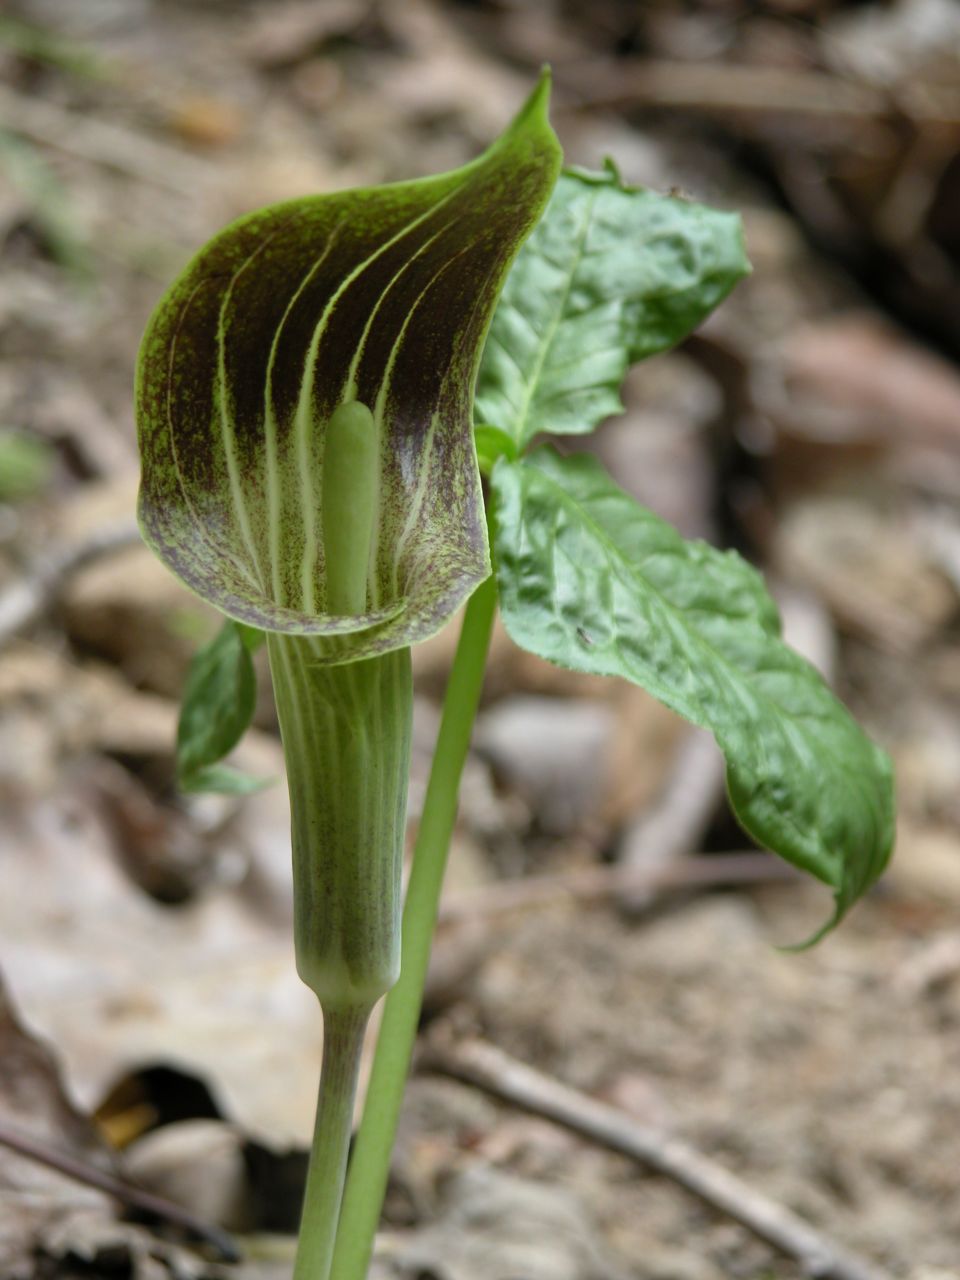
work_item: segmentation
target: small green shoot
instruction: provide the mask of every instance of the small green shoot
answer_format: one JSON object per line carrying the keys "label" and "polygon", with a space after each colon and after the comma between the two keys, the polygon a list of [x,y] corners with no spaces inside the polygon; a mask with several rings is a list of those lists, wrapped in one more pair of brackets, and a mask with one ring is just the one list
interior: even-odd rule
{"label": "small green shoot", "polygon": [[37,147],[0,128],[0,172],[21,193],[51,257],[81,285],[89,285],[95,275],[94,259],[89,245],[80,232],[69,193]]}
{"label": "small green shoot", "polygon": [[51,481],[55,464],[55,455],[52,446],[43,438],[20,431],[0,429],[0,501],[13,503],[31,498],[42,492]]}
{"label": "small green shoot", "polygon": [[265,640],[264,633],[227,619],[218,634],[196,654],[187,677],[178,729],[176,755],[178,785],[183,791],[243,794],[260,789],[266,783],[221,763],[223,758],[233,751],[252,722],[256,706],[256,675],[251,655]]}
{"label": "small green shoot", "polygon": [[42,27],[7,14],[0,14],[0,47],[24,59],[54,68],[83,79],[104,80],[110,75],[109,64],[96,52],[83,44]]}

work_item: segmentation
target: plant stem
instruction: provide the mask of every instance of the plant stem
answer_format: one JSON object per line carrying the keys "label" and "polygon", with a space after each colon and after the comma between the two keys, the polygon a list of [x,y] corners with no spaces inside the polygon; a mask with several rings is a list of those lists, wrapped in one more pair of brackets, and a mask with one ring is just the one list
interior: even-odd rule
{"label": "plant stem", "polygon": [[459,785],[479,701],[497,599],[495,580],[492,576],[478,588],[468,603],[449,680],[420,824],[403,915],[401,973],[398,981],[387,995],[364,1112],[355,1143],[337,1235],[333,1270],[338,1280],[365,1280],[388,1178],[394,1139],[419,1019],[424,985],[449,845],[457,813]]}
{"label": "plant stem", "polygon": [[369,1007],[348,1007],[323,1009],[324,1037],[320,1087],[313,1142],[305,1191],[293,1280],[329,1280],[350,1143],[354,1102],[365,1030],[369,1017]]}

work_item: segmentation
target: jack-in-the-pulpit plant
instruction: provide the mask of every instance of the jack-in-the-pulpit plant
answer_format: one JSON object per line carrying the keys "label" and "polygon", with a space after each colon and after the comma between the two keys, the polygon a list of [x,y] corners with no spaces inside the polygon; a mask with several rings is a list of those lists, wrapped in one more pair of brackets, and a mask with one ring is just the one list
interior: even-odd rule
{"label": "jack-in-the-pulpit plant", "polygon": [[[228,616],[220,635],[197,656],[187,684],[178,743],[178,774],[185,789],[241,790],[259,784],[221,763],[250,723],[256,691],[251,652],[266,638],[291,797],[297,968],[322,1005],[325,1035],[319,1106],[295,1272],[296,1280],[362,1280],[367,1271],[415,1029],[447,848],[497,600],[513,640],[556,664],[630,679],[715,736],[725,756],[731,807],[755,839],[833,887],[836,921],[881,873],[892,847],[893,807],[890,766],[808,664],[781,643],[777,613],[756,572],[735,555],[687,541],[623,492],[590,456],[556,452],[543,437],[588,433],[621,408],[618,390],[629,365],[682,340],[748,271],[737,217],[623,185],[615,170],[560,172],[560,149],[547,120],[546,75],[510,127],[478,161],[440,177],[293,201],[239,219],[202,250],[159,304],[142,343],[136,405],[143,467],[139,514],[146,541],[186,584]],[[468,600],[414,856],[400,937],[400,886],[412,700],[409,646],[437,631]],[[372,1006],[389,990],[363,1117],[346,1175],[359,1050]]]}

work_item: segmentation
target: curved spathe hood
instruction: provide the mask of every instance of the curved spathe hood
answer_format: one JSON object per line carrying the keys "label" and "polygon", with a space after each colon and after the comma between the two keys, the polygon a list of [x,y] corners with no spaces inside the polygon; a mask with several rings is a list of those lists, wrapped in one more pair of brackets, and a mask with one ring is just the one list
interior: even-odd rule
{"label": "curved spathe hood", "polygon": [[[422,180],[292,201],[240,218],[205,247],[168,292],[153,315],[141,348],[137,384],[137,420],[142,462],[139,514],[144,537],[169,568],[200,596],[241,622],[270,631],[342,638],[330,648],[332,661],[352,660],[413,643],[435,632],[491,570],[473,439],[470,402],[480,353],[500,288],[514,256],[539,216],[559,171],[560,151],[546,118],[546,76],[511,126],[483,156],[458,171]],[[369,407],[376,423],[380,466],[366,611],[341,617],[328,610],[321,507],[326,423],[339,405],[354,399]]]}

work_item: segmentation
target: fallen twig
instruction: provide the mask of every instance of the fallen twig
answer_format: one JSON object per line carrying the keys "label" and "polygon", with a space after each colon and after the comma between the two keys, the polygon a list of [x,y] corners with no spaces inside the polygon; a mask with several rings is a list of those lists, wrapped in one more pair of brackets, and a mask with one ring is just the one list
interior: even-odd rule
{"label": "fallen twig", "polygon": [[757,1191],[680,1140],[636,1123],[625,1113],[569,1087],[517,1061],[495,1047],[481,1040],[441,1043],[436,1036],[427,1045],[418,1065],[476,1086],[512,1104],[556,1122],[605,1147],[628,1156],[683,1186],[715,1209],[741,1223],[766,1242],[798,1262],[815,1280],[888,1280],[888,1276],[867,1261],[842,1249],[790,1210]]}
{"label": "fallen twig", "polygon": [[[690,850],[700,848],[703,837],[724,795],[725,761],[712,737],[706,731],[690,728],[677,751],[677,757],[667,784],[656,801],[631,824],[621,841],[620,860],[623,867],[647,872],[666,871]],[[655,878],[650,885],[639,879],[634,881],[627,880],[618,895],[621,904],[627,911],[640,911],[648,905],[652,890],[661,887]]]}
{"label": "fallen twig", "polygon": [[125,522],[99,529],[84,542],[50,553],[33,564],[24,578],[5,589],[0,596],[0,646],[10,641],[18,633],[39,619],[53,604],[68,577],[92,561],[108,553],[134,544],[139,541],[139,532],[134,524]]}
{"label": "fallen twig", "polygon": [[155,185],[193,196],[208,177],[208,172],[202,163],[189,154],[149,137],[126,129],[116,123],[79,115],[52,102],[19,94],[7,87],[0,87],[0,115],[7,130],[30,140]]}
{"label": "fallen twig", "polygon": [[960,95],[954,87],[922,84],[900,86],[894,91],[819,71],[785,69],[781,67],[628,58],[613,66],[609,61],[585,62],[564,69],[564,82],[581,92],[575,110],[643,106],[710,114],[752,116],[764,121],[780,116],[858,123],[906,117],[918,124],[955,129],[960,125]]}
{"label": "fallen twig", "polygon": [[799,873],[770,855],[758,851],[704,856],[679,857],[668,863],[653,865],[607,865],[578,868],[563,873],[501,881],[486,887],[445,897],[441,904],[439,918],[441,925],[547,906],[570,899],[580,902],[635,895],[646,901],[664,891],[703,887],[788,881],[800,878]]}
{"label": "fallen twig", "polygon": [[116,1176],[47,1145],[38,1139],[12,1130],[0,1122],[0,1145],[38,1163],[55,1170],[74,1180],[97,1189],[132,1208],[179,1227],[194,1237],[211,1245],[224,1262],[239,1262],[242,1256],[230,1235],[219,1227],[202,1221],[181,1206],[137,1187]]}

